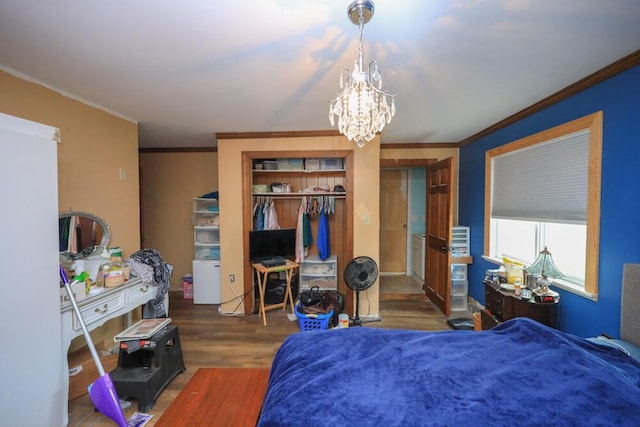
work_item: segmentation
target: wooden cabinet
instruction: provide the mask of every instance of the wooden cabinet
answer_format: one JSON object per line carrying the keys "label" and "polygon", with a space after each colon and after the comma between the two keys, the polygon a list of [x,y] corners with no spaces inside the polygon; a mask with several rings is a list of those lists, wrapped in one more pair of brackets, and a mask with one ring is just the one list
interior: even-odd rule
{"label": "wooden cabinet", "polygon": [[481,317],[483,330],[489,329],[501,322],[517,317],[525,317],[530,318],[553,328],[557,328],[558,320],[558,303],[540,303],[530,300],[523,300],[515,296],[514,292],[494,288],[493,284],[485,283],[485,310],[483,310]]}

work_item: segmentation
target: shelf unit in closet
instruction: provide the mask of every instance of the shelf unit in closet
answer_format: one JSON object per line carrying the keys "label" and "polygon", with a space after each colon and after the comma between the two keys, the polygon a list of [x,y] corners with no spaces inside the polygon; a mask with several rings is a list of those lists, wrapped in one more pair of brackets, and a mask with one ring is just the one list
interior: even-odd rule
{"label": "shelf unit in closet", "polygon": [[[345,193],[332,191],[336,185],[342,185],[344,188],[344,176],[346,171],[344,169],[336,170],[319,170],[315,171],[301,170],[271,170],[253,169],[253,196],[267,196],[277,198],[299,198],[303,196],[333,196],[337,198],[345,198]],[[290,191],[273,191],[272,186],[276,183],[285,184],[282,188],[288,189]],[[310,191],[315,187],[319,188],[324,187],[330,189],[327,191]]]}
{"label": "shelf unit in closet", "polygon": [[[347,195],[343,192],[334,192],[335,185],[345,188],[346,182],[346,171],[344,167],[339,168],[311,170],[305,169],[267,169],[261,166],[270,162],[278,167],[286,167],[287,163],[283,162],[281,157],[273,160],[254,159],[252,166],[252,197],[270,197],[276,201],[276,210],[281,227],[295,227],[298,216],[299,203],[302,197],[311,197],[330,196],[337,200],[345,200]],[[273,184],[282,184],[279,188],[289,191],[272,191]],[[308,158],[287,158],[290,162],[294,160],[300,160],[304,166]],[[337,203],[335,208],[344,211],[344,207]],[[330,191],[309,191],[322,188]],[[340,159],[343,165],[345,159]],[[336,231],[342,233],[342,229]],[[342,211],[336,214],[341,215]]]}
{"label": "shelf unit in closet", "polygon": [[320,290],[337,290],[337,274],[338,270],[337,257],[333,255],[323,261],[316,255],[312,255],[305,258],[300,265],[300,291],[307,290],[315,286],[319,287]]}

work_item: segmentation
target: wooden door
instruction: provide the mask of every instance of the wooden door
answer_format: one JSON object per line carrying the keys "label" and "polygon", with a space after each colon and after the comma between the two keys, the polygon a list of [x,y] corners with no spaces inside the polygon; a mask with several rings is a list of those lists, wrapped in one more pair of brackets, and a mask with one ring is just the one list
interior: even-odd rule
{"label": "wooden door", "polygon": [[445,315],[449,317],[450,305],[450,259],[451,233],[453,222],[452,216],[453,212],[452,205],[453,201],[451,196],[453,176],[453,166],[452,159],[448,158],[429,166],[427,174],[427,210],[425,265],[425,294]]}
{"label": "wooden door", "polygon": [[407,169],[381,170],[380,184],[381,188],[380,195],[380,271],[387,273],[406,273],[407,255],[407,201],[408,193],[407,186]]}

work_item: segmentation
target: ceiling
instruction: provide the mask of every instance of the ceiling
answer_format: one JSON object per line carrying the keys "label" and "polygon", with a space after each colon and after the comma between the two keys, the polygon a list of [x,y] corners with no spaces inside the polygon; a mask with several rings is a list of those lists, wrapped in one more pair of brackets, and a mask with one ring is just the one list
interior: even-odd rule
{"label": "ceiling", "polygon": [[[139,123],[140,147],[215,147],[217,132],[274,132],[329,130],[328,101],[338,93],[340,70],[352,67],[358,51],[358,27],[347,18],[348,0],[247,0],[243,1],[201,0],[106,0],[0,0],[0,67],[5,71],[43,84],[62,93]],[[397,115],[381,134],[382,143],[458,142],[558,91],[640,48],[640,0],[376,0],[374,17],[364,26],[365,62],[376,59],[381,68],[385,90],[397,94]]]}

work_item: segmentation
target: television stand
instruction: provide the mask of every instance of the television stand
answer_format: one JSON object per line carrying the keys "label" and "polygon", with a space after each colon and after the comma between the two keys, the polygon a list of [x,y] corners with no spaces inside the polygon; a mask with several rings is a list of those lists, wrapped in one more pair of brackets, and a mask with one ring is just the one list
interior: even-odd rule
{"label": "television stand", "polygon": [[[264,266],[262,263],[258,262],[252,264],[253,269],[255,270],[258,283],[258,287],[260,300],[260,313],[263,319],[263,325],[267,326],[266,315],[266,311],[279,308],[286,309],[287,303],[289,303],[291,307],[291,314],[295,316],[294,305],[291,288],[291,282],[293,275],[293,270],[299,267],[299,264],[290,260],[284,259],[285,263],[281,265],[277,265],[269,267]],[[278,304],[265,305],[265,293],[268,274],[274,272],[279,272],[284,271],[286,275],[286,287],[284,301]]]}

